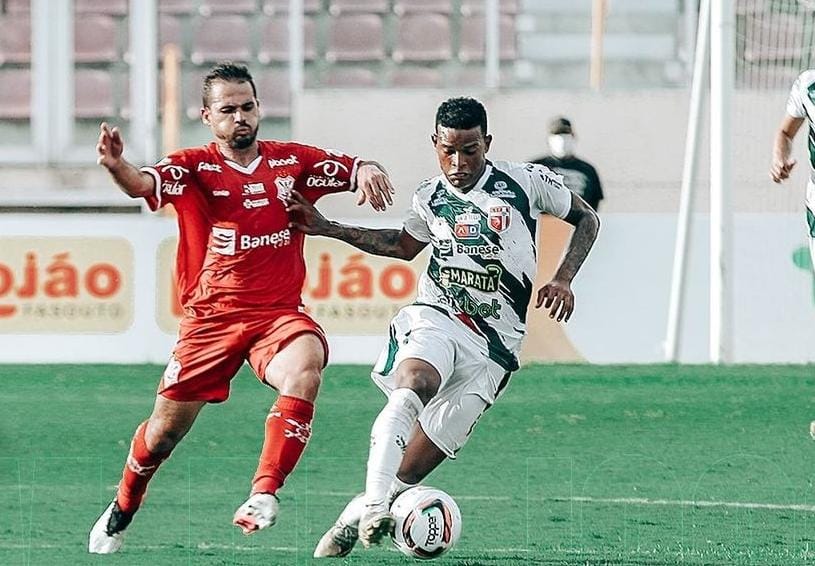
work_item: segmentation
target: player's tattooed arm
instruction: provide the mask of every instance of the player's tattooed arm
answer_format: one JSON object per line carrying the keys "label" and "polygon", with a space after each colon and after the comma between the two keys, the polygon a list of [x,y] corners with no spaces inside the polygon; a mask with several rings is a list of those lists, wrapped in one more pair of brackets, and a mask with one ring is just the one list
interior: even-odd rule
{"label": "player's tattooed arm", "polygon": [[571,283],[586,258],[596,239],[599,229],[600,222],[596,212],[589,207],[582,198],[573,193],[571,208],[564,221],[573,225],[575,229],[564,257],[557,271],[551,281],[539,289],[535,304],[537,308],[543,307],[548,310],[550,318],[560,321],[568,322],[574,309],[574,295],[571,289]]}
{"label": "player's tattooed arm", "polygon": [[361,250],[371,254],[407,260],[411,260],[428,244],[417,240],[411,236],[403,229],[377,229],[351,226],[328,220],[307,200],[298,191],[292,191],[287,202],[287,210],[291,217],[289,226],[306,234],[323,236],[343,241]]}

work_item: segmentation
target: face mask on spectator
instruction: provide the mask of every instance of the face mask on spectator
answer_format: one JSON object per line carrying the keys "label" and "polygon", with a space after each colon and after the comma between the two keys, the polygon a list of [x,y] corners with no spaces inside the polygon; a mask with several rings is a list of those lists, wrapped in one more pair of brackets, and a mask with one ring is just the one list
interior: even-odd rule
{"label": "face mask on spectator", "polygon": [[549,148],[551,152],[555,157],[562,158],[566,156],[573,155],[575,145],[574,136],[567,134],[559,134],[555,135],[550,135],[548,139]]}

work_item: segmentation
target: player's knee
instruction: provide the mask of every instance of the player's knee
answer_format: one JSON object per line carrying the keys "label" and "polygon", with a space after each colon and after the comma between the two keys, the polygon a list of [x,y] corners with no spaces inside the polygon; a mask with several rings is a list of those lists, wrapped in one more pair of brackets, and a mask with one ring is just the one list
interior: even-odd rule
{"label": "player's knee", "polygon": [[185,435],[186,430],[175,427],[171,421],[160,419],[151,419],[145,432],[145,442],[149,451],[156,454],[166,454],[170,453]]}
{"label": "player's knee", "polygon": [[281,395],[293,396],[311,401],[315,400],[318,394],[321,383],[321,370],[317,368],[300,368],[282,372],[273,378],[280,384],[277,387]]}
{"label": "player's knee", "polygon": [[436,394],[440,385],[438,377],[431,372],[421,368],[408,368],[402,369],[397,373],[396,380],[397,387],[402,387],[409,388],[415,392],[425,406]]}

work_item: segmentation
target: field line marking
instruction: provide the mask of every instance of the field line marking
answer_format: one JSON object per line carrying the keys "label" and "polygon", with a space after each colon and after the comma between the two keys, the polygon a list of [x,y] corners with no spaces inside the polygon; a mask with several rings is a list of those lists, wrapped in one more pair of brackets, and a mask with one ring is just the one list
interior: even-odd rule
{"label": "field line marking", "polygon": [[761,510],[781,510],[815,512],[815,505],[742,502],[696,500],[679,500],[636,498],[605,498],[576,496],[574,497],[549,497],[537,498],[540,500],[558,502],[593,503],[612,504],[693,507],[722,508],[756,509]]}

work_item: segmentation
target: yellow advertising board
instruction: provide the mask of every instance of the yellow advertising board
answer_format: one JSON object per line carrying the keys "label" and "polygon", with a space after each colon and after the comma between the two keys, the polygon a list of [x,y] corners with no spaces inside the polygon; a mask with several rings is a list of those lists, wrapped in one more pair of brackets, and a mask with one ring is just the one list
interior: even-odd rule
{"label": "yellow advertising board", "polygon": [[[394,259],[372,256],[336,240],[308,237],[305,246],[305,254],[307,278],[301,295],[307,310],[321,325],[329,335],[341,336],[386,335],[389,321],[400,308],[414,300],[419,277],[427,261],[426,251],[410,263]],[[165,333],[175,333],[182,311],[178,302],[173,278],[176,238],[168,238],[160,244],[158,254],[158,278],[157,323]]]}
{"label": "yellow advertising board", "polygon": [[0,333],[38,333],[61,334],[84,333],[117,333],[126,331],[132,323],[134,263],[132,247],[126,239],[97,237],[72,238],[52,237],[2,237],[0,241]]}

